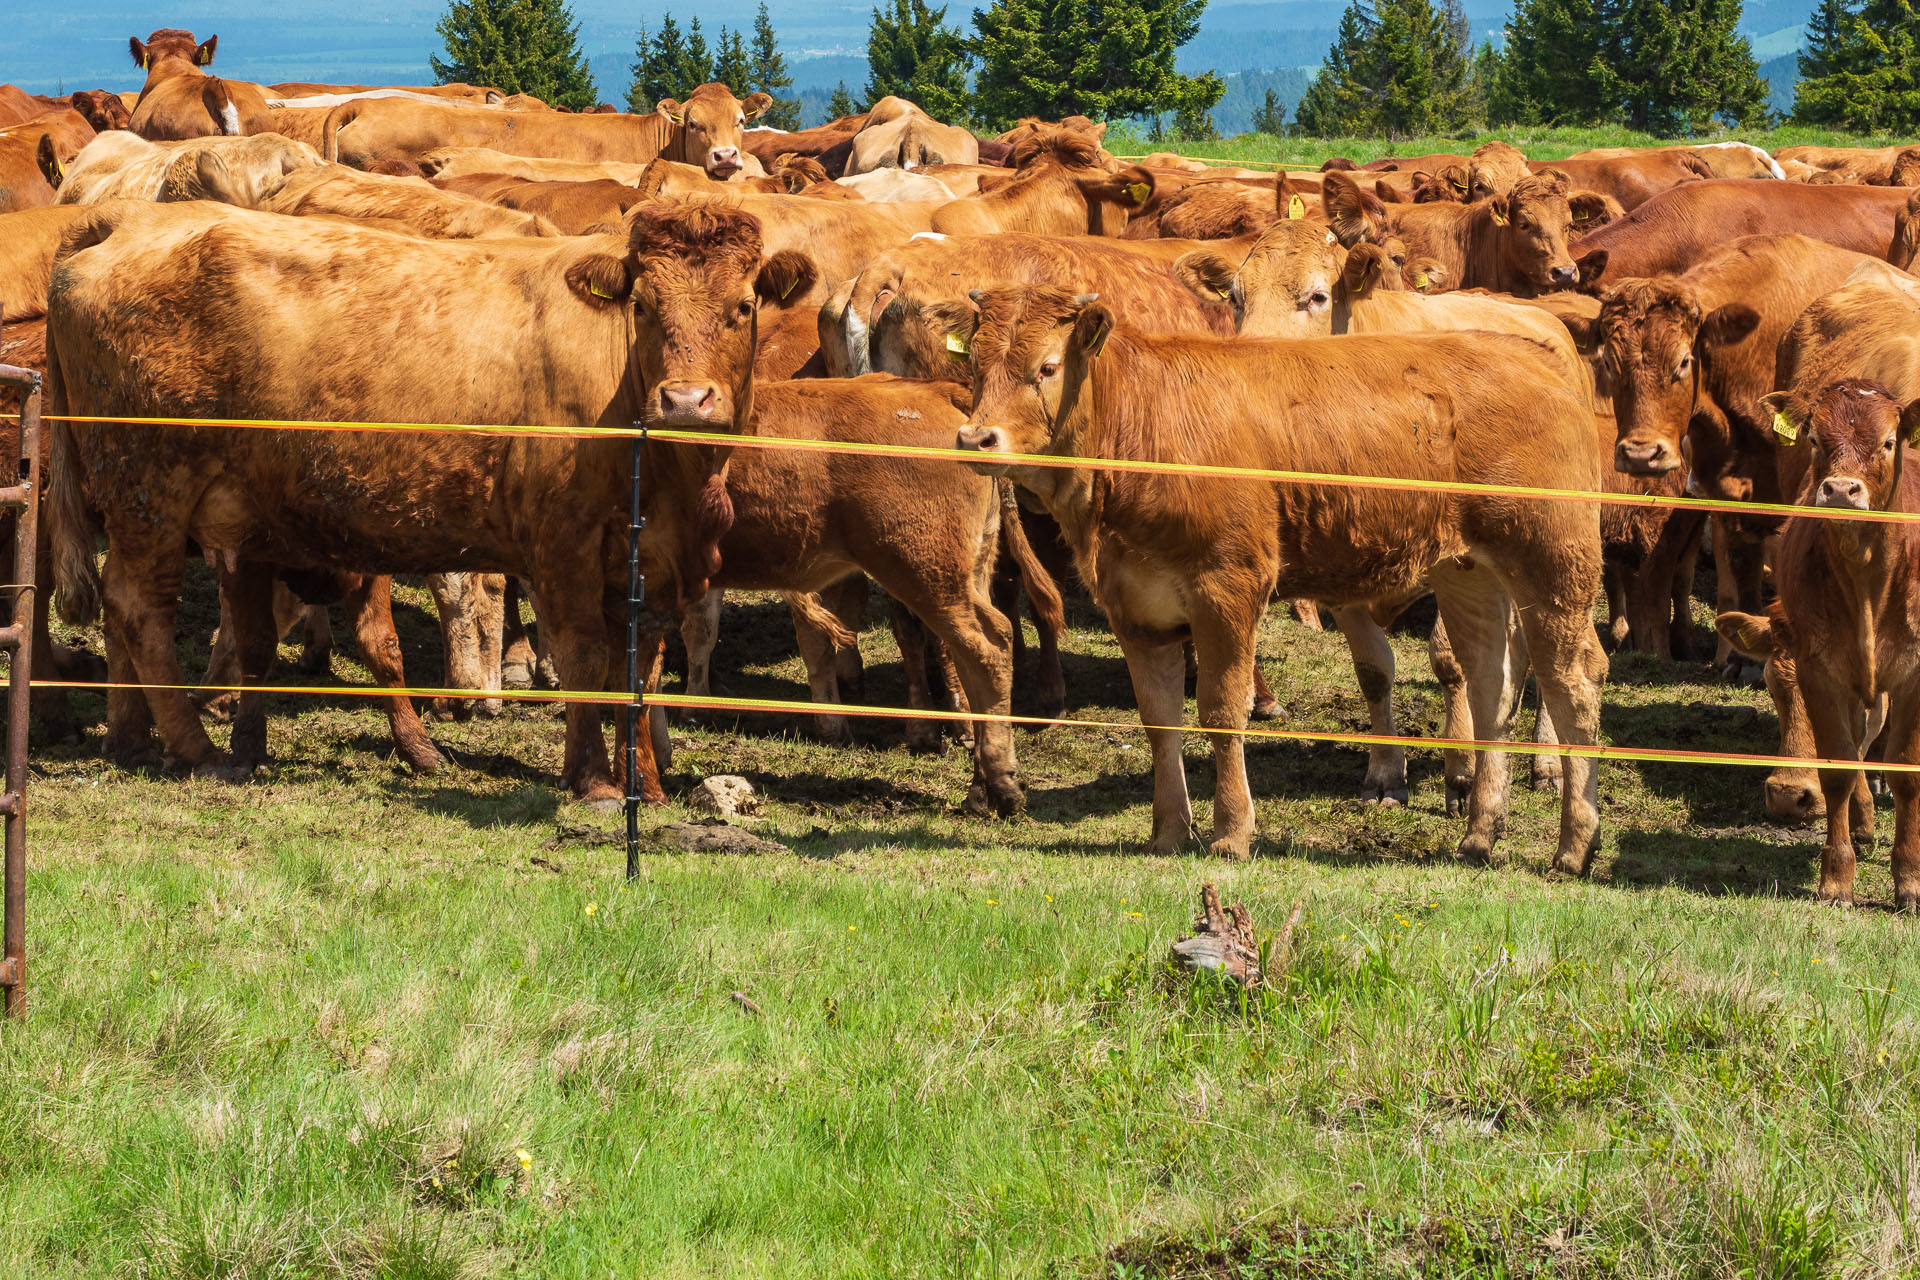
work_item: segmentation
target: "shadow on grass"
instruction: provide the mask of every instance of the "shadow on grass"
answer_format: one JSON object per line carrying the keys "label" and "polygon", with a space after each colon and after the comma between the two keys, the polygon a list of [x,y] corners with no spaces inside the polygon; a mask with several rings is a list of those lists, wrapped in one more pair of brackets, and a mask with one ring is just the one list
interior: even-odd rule
{"label": "shadow on grass", "polygon": [[1778,834],[1729,832],[1680,833],[1621,830],[1617,839],[1617,854],[1610,868],[1609,883],[1622,888],[1675,887],[1710,896],[1809,897],[1818,877],[1820,843],[1816,828],[1781,828]]}

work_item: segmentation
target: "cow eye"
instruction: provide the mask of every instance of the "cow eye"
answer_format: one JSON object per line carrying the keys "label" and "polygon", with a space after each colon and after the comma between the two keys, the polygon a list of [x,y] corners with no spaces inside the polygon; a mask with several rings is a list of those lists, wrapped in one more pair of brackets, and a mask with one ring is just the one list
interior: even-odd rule
{"label": "cow eye", "polygon": [[1326,306],[1330,300],[1329,294],[1323,290],[1317,290],[1308,297],[1309,307],[1315,309]]}
{"label": "cow eye", "polygon": [[753,314],[755,310],[755,306],[753,300],[743,300],[738,304],[737,311],[737,315],[743,319]]}
{"label": "cow eye", "polygon": [[1060,362],[1056,359],[1050,359],[1043,362],[1039,370],[1040,377],[1044,379],[1056,377],[1061,369]]}

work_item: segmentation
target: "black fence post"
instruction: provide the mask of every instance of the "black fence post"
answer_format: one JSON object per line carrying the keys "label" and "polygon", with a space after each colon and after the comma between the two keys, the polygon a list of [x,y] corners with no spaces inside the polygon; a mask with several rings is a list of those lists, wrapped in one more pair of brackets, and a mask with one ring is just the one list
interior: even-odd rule
{"label": "black fence post", "polygon": [[639,570],[639,539],[645,524],[641,506],[642,459],[647,436],[645,423],[635,423],[640,430],[632,439],[630,472],[631,478],[627,612],[627,684],[630,697],[626,709],[626,786],[624,804],[626,831],[626,877],[631,880],[639,878],[639,846],[638,813],[641,796],[638,768],[637,734],[643,731],[644,687],[639,658],[639,619],[644,597],[644,582]]}

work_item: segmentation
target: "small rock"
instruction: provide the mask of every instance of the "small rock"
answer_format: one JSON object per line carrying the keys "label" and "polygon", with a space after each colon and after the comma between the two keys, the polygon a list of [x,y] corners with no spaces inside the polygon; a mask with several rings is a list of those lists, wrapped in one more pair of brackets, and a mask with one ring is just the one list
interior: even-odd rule
{"label": "small rock", "polygon": [[695,811],[731,816],[752,812],[758,805],[758,798],[751,784],[744,778],[733,775],[721,775],[706,778],[694,789],[689,798],[688,807]]}

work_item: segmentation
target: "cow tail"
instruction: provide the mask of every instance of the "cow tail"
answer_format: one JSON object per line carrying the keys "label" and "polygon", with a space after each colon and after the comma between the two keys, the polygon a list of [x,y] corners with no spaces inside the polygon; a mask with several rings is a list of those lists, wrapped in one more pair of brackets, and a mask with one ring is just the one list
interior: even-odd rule
{"label": "cow tail", "polygon": [[781,594],[798,620],[825,634],[835,649],[851,649],[857,645],[857,637],[843,626],[835,615],[824,604],[817,593],[809,592],[788,591]]}
{"label": "cow tail", "polygon": [[45,425],[50,432],[50,474],[42,479],[47,503],[58,612],[67,623],[80,625],[95,622],[102,612],[103,588],[94,556],[96,529],[87,509],[80,476],[80,465],[73,424],[65,420],[68,406],[61,375],[54,325],[48,325],[46,341],[46,372],[48,413]]}
{"label": "cow tail", "polygon": [[354,100],[331,108],[323,124],[322,154],[329,163],[339,163],[338,132],[355,120],[360,113],[362,100]]}
{"label": "cow tail", "polygon": [[1065,631],[1063,600],[1054,579],[1038,558],[1027,539],[1011,481],[1002,477],[996,482],[1002,510],[1001,526],[1007,549],[1013,558],[1034,613],[1036,623],[1042,631],[1057,635]]}
{"label": "cow tail", "polygon": [[220,77],[208,76],[202,89],[202,100],[207,110],[219,127],[222,136],[239,136],[244,132],[231,92]]}

